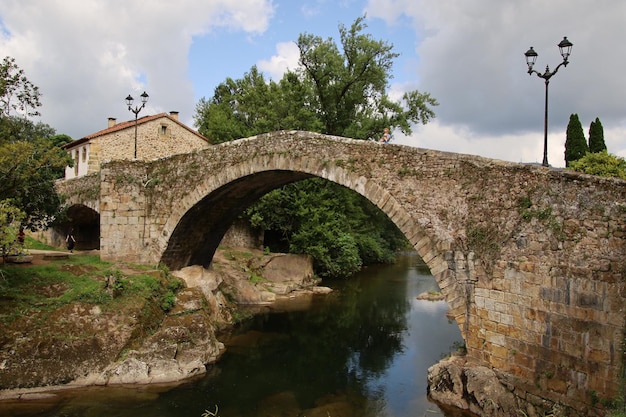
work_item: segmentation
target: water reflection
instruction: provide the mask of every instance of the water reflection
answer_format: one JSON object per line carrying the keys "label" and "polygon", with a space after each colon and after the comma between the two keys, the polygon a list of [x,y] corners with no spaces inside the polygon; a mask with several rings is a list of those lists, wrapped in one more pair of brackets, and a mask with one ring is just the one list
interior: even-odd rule
{"label": "water reflection", "polygon": [[418,294],[438,289],[435,280],[416,255],[403,257],[395,264],[368,268],[349,280],[323,284],[336,288],[332,294],[315,298],[288,311],[269,309],[250,320],[235,331],[227,342],[227,354],[202,378],[161,394],[151,389],[125,391],[125,395],[115,394],[105,399],[86,389],[81,396],[68,400],[45,412],[24,414],[46,416],[138,417],[201,416],[205,410],[214,410],[218,404],[220,417],[302,416],[313,417],[384,417],[443,416],[443,412],[426,399],[426,382],[427,368],[439,360],[453,345],[461,340],[458,326],[445,318],[447,303],[415,300]]}

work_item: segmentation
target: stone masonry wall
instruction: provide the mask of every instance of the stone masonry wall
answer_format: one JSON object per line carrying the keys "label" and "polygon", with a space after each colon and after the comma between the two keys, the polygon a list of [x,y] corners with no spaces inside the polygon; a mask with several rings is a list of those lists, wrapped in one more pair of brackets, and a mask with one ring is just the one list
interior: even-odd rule
{"label": "stone masonry wall", "polygon": [[150,163],[110,163],[103,166],[101,189],[101,254],[104,259],[149,263],[166,262],[170,267],[183,266],[205,256],[211,256],[237,212],[271,189],[292,181],[318,175],[361,193],[385,212],[408,238],[434,274],[465,339],[469,357],[498,371],[499,375],[516,386],[517,394],[562,402],[584,412],[603,399],[612,399],[619,390],[626,294],[626,182],[534,166],[510,163],[478,157],[331,137],[305,132],[276,132]]}
{"label": "stone masonry wall", "polygon": [[[198,136],[166,117],[164,117],[137,125],[137,159],[144,160],[156,159],[176,154],[187,153],[207,147],[207,142]],[[134,128],[130,128],[104,135],[93,140],[97,144],[99,162],[103,162],[121,159],[130,160],[134,158]],[[162,134],[162,127],[166,127],[166,133]]]}
{"label": "stone masonry wall", "polygon": [[224,236],[219,246],[229,247],[246,248],[251,248],[263,250],[263,232],[255,232],[248,223],[240,220],[232,224]]}
{"label": "stone masonry wall", "polygon": [[60,196],[65,200],[65,205],[70,206],[76,204],[82,204],[96,211],[99,211],[100,188],[100,172],[95,173],[78,178],[67,180],[58,180],[55,184],[55,189]]}

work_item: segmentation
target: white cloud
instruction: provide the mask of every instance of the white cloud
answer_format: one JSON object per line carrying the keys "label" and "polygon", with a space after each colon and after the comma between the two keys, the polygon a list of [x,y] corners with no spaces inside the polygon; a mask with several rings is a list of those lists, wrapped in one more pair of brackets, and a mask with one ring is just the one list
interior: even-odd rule
{"label": "white cloud", "polygon": [[122,0],[22,0],[0,2],[0,19],[1,23],[0,46],[3,54],[14,57],[31,82],[40,87],[42,94],[42,121],[74,137],[80,137],[106,126],[107,117],[131,118],[124,105],[124,99],[128,93],[139,95],[145,89],[151,96],[146,114],[174,110],[181,111],[181,117],[190,117],[194,107],[193,85],[187,76],[187,57],[193,37],[216,29],[259,33],[266,30],[274,10],[271,0],[220,0],[208,2],[200,0],[133,2]]}
{"label": "white cloud", "polygon": [[[438,129],[436,135],[442,143],[450,142],[452,150],[470,149],[472,153],[514,161],[542,159],[545,81],[527,74],[524,53],[532,45],[539,55],[535,69],[543,72],[548,64],[552,70],[562,61],[557,45],[566,35],[574,45],[569,66],[560,68],[549,84],[549,160],[552,165],[562,166],[566,126],[572,113],[578,114],[586,134],[591,121],[599,117],[604,127],[609,153],[623,154],[626,147],[626,113],[623,109],[626,78],[622,74],[626,61],[626,55],[618,53],[626,36],[626,26],[622,23],[626,12],[626,2],[619,0],[605,0],[600,8],[591,1],[556,0],[551,2],[466,0],[461,2],[449,2],[434,0],[369,0],[367,9],[369,17],[379,17],[391,23],[401,17],[410,18],[418,38],[416,50],[420,62],[414,69],[418,82],[414,88],[431,93],[441,104],[436,108]],[[540,148],[531,151],[529,143],[538,143]],[[444,140],[441,129],[451,135]]]}
{"label": "white cloud", "polygon": [[277,54],[273,56],[268,60],[262,60],[257,63],[259,69],[270,76],[270,78],[276,81],[280,80],[284,74],[289,70],[295,70],[298,66],[299,56],[300,58],[298,46],[293,42],[281,42],[276,45],[276,50]]}
{"label": "white cloud", "polygon": [[[549,94],[549,162],[562,167],[564,135],[570,113],[578,113],[586,134],[591,121],[599,117],[605,130],[605,140],[610,152],[626,157],[626,113],[623,109],[626,78],[622,74],[626,61],[621,42],[626,36],[626,1],[604,0],[599,8],[592,0],[568,1],[465,0],[458,2],[435,0],[345,0],[340,3],[320,0],[294,4],[285,0],[195,0],[135,2],[124,0],[8,0],[0,2],[0,51],[13,58],[43,94],[42,121],[76,138],[105,127],[109,116],[128,121],[133,116],[124,106],[124,97],[146,91],[151,95],[145,114],[177,110],[185,123],[191,124],[196,99],[206,95],[226,76],[238,77],[256,62],[261,70],[277,81],[286,70],[297,67],[298,53],[295,42],[298,32],[337,36],[337,23],[349,24],[365,10],[369,25],[367,30],[376,39],[394,38],[401,47],[401,71],[396,74],[402,84],[393,84],[389,96],[398,100],[404,91],[416,89],[429,93],[439,101],[434,123],[416,127],[414,137],[406,140],[422,147],[475,154],[514,161],[535,162],[543,158],[544,81],[526,73],[524,52],[532,45],[539,54],[536,69],[553,68],[561,61],[556,44],[566,35],[574,43],[570,64],[551,79]],[[314,16],[302,16],[302,3],[316,10]],[[273,19],[280,5],[281,16]]]}

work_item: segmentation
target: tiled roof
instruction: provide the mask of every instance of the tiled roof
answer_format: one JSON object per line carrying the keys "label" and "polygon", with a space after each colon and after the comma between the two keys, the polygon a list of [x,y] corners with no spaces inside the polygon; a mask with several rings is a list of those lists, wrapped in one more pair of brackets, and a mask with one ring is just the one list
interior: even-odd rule
{"label": "tiled roof", "polygon": [[[135,127],[135,119],[129,121],[118,123],[113,126],[88,135],[80,139],[75,140],[62,146],[63,149],[70,149],[76,146],[89,141],[89,140],[115,132]],[[196,131],[190,128],[169,115],[168,113],[160,113],[158,114],[145,116],[137,119],[137,125],[139,125],[164,117],[175,123],[176,123],[195,135],[208,142],[208,139]]]}

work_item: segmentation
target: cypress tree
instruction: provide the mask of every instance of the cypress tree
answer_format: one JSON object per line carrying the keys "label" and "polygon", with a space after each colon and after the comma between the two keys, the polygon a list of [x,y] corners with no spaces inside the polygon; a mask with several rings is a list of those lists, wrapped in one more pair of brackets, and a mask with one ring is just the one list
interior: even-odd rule
{"label": "cypress tree", "polygon": [[572,114],[567,127],[565,147],[565,160],[566,166],[569,166],[570,162],[576,161],[584,156],[589,150],[579,118],[577,114]]}
{"label": "cypress tree", "polygon": [[604,151],[608,151],[604,140],[603,129],[602,125],[598,117],[594,120],[596,121],[592,121],[589,130],[589,151],[592,153],[596,153]]}

